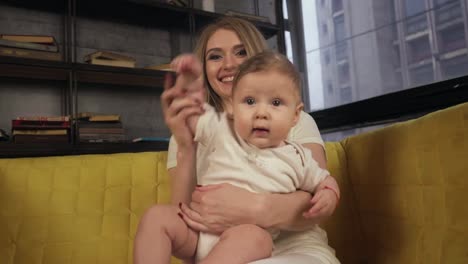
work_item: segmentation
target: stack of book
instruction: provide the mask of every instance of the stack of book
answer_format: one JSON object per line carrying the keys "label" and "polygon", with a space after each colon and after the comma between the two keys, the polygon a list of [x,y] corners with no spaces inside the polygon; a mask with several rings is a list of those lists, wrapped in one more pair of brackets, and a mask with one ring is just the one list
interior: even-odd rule
{"label": "stack of book", "polygon": [[134,58],[124,55],[112,52],[106,51],[97,51],[92,53],[85,56],[84,59],[85,62],[90,64],[99,65],[111,66],[118,67],[124,67],[135,68],[136,61]]}
{"label": "stack of book", "polygon": [[90,143],[115,142],[121,142],[125,141],[125,135],[123,126],[120,120],[120,115],[110,114],[99,114],[87,112],[79,113],[77,117],[78,135],[79,142]]}
{"label": "stack of book", "polygon": [[58,61],[62,60],[62,56],[59,52],[58,44],[53,36],[33,35],[8,35],[4,34],[0,36],[0,56],[7,56],[27,58],[34,59],[49,60]]}
{"label": "stack of book", "polygon": [[68,143],[70,138],[70,116],[59,116],[55,117],[49,116],[41,116],[39,117],[18,117],[12,120],[12,135],[14,143]]}

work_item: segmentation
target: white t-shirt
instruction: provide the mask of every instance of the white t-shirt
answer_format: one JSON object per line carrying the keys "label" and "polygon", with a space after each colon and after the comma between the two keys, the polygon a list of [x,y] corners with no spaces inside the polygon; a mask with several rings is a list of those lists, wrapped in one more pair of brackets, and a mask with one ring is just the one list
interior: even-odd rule
{"label": "white t-shirt", "polygon": [[[293,253],[311,255],[320,258],[325,263],[339,263],[334,254],[334,250],[328,246],[326,232],[317,226],[306,231],[296,232],[290,232],[282,231],[279,236],[275,241],[275,246],[273,255],[284,255]],[[301,144],[312,143],[316,143],[323,146],[323,142],[315,122],[311,116],[304,112],[301,112],[299,121],[291,130],[288,136],[288,141],[293,141]],[[205,175],[209,167],[208,157],[211,152],[210,148],[200,143],[197,148],[197,175]],[[167,168],[170,169],[177,165],[176,153],[177,155],[177,144],[172,136],[169,145]],[[225,133],[230,133],[228,129]]]}

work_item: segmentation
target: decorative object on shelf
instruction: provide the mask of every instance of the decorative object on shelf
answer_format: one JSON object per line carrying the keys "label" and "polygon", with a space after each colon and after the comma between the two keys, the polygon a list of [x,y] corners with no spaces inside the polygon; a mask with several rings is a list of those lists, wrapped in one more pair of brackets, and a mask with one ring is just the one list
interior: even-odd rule
{"label": "decorative object on shelf", "polygon": [[253,21],[263,22],[267,23],[271,23],[269,17],[261,16],[240,12],[232,10],[227,10],[225,13],[225,15],[238,17]]}
{"label": "decorative object on shelf", "polygon": [[184,7],[188,7],[188,0],[168,0],[167,2],[170,4],[177,6]]}
{"label": "decorative object on shelf", "polygon": [[169,142],[169,138],[161,137],[140,137],[133,139],[132,142]]}
{"label": "decorative object on shelf", "polygon": [[202,0],[202,9],[205,11],[211,12],[215,12],[215,0]]}
{"label": "decorative object on shelf", "polygon": [[90,64],[99,65],[111,66],[118,67],[124,67],[135,68],[136,60],[133,58],[129,56],[108,51],[97,51],[92,53],[85,56],[84,59],[85,62]]}
{"label": "decorative object on shelf", "polygon": [[0,129],[0,141],[8,141],[10,137],[9,136],[4,130]]}

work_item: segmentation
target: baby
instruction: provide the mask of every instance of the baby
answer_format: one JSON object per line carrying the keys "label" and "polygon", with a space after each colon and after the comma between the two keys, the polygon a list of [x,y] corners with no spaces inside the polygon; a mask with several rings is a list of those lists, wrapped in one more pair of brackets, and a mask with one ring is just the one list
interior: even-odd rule
{"label": "baby", "polygon": [[[321,169],[313,158],[310,151],[299,144],[287,140],[289,131],[298,121],[303,105],[300,94],[300,75],[290,61],[282,55],[274,52],[263,52],[248,59],[239,67],[239,71],[233,80],[232,101],[228,112],[218,113],[209,104],[204,104],[205,112],[200,115],[193,115],[187,119],[189,128],[194,135],[195,141],[206,146],[211,153],[208,158],[206,174],[197,176],[197,184],[203,185],[229,183],[246,189],[252,192],[287,193],[299,189],[313,193],[322,189],[330,189],[339,197],[339,190],[335,181],[326,170]],[[180,228],[177,234],[169,234],[169,238],[175,240],[182,239],[199,241],[185,241],[184,245],[197,245],[186,252],[196,252],[196,260],[200,263],[227,263],[226,258],[231,263],[246,263],[269,257],[273,248],[273,241],[278,234],[279,230],[266,230],[255,225],[247,224],[229,228],[218,236],[206,233],[198,234],[185,226],[186,234],[180,235]],[[184,64],[183,59],[178,62]]]}

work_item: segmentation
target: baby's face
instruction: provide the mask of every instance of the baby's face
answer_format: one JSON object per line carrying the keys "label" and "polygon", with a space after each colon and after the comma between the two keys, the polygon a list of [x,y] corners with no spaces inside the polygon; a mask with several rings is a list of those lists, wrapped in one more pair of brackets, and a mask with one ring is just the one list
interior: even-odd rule
{"label": "baby's face", "polygon": [[302,107],[297,90],[294,84],[288,77],[276,71],[269,71],[265,72],[260,72],[248,73],[239,80],[233,94],[233,106],[234,128],[240,137],[249,143],[260,148],[268,148],[281,146],[287,138],[289,131],[297,122]]}

